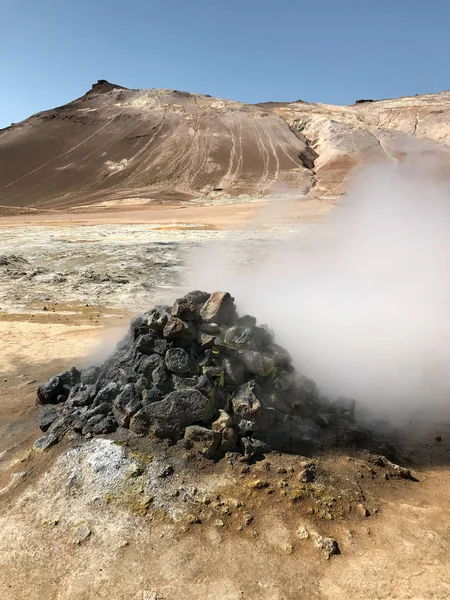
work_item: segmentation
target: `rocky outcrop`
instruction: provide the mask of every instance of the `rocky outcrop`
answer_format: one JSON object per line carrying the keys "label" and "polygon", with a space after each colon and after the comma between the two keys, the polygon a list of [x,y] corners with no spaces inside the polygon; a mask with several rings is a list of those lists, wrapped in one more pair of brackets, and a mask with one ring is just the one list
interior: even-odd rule
{"label": "rocky outcrop", "polygon": [[88,436],[111,433],[120,428],[126,428],[136,435],[166,439],[196,450],[209,457],[219,456],[230,451],[239,451],[247,460],[273,449],[301,452],[308,448],[320,447],[329,431],[346,431],[346,440],[351,441],[357,431],[353,418],[354,401],[340,398],[334,404],[322,397],[313,381],[295,371],[289,353],[274,342],[273,333],[250,316],[238,317],[232,296],[225,292],[207,293],[196,290],[177,300],[172,307],[159,306],[132,320],[130,330],[104,364],[79,371],[75,368],[55,376],[38,389],[37,402],[39,406],[38,421],[46,435],[39,445],[46,448],[46,440],[54,442],[67,434]]}

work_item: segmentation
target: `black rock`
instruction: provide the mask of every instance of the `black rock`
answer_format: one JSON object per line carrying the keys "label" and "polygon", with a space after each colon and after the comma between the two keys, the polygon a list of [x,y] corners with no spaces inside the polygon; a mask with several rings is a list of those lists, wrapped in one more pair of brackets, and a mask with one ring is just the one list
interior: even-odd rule
{"label": "black rock", "polygon": [[142,335],[137,339],[135,343],[135,347],[137,351],[143,354],[151,354],[155,352],[155,343],[159,338],[158,334],[153,331]]}
{"label": "black rock", "polygon": [[94,385],[86,385],[80,384],[79,386],[75,386],[72,388],[67,400],[68,404],[72,406],[77,407],[87,406],[92,404],[95,397],[97,391]]}
{"label": "black rock", "polygon": [[199,382],[199,377],[181,377],[176,375],[172,375],[170,379],[173,389],[176,390],[192,388],[196,388]]}
{"label": "black rock", "polygon": [[133,384],[127,384],[119,395],[115,399],[113,403],[113,414],[119,426],[124,427],[128,427],[131,417],[138,412],[142,407],[142,403],[137,393]]}
{"label": "black rock", "polygon": [[244,364],[232,356],[228,358],[224,358],[222,362],[226,384],[234,387],[242,385],[245,381],[247,377],[247,370]]}
{"label": "black rock", "polygon": [[147,426],[159,438],[180,439],[183,435],[184,431],[187,426],[200,421],[208,415],[208,410],[210,407],[210,400],[204,396],[197,390],[178,390],[170,393],[164,400],[149,405],[143,408],[136,417],[145,422]]}
{"label": "black rock", "polygon": [[102,386],[95,398],[95,404],[98,405],[105,403],[111,403],[116,398],[120,391],[120,386],[115,382],[109,382]]}
{"label": "black rock", "polygon": [[43,405],[38,408],[37,420],[40,428],[44,432],[48,430],[48,429],[55,420],[59,418],[61,414],[57,408],[53,405]]}
{"label": "black rock", "polygon": [[256,326],[257,321],[255,317],[248,315],[244,315],[237,320],[237,325],[241,327],[248,328],[252,328]]}
{"label": "black rock", "polygon": [[150,329],[157,332],[162,332],[169,318],[170,314],[169,307],[158,307],[149,312],[147,320],[147,324]]}
{"label": "black rock", "polygon": [[58,442],[58,437],[54,435],[50,434],[47,434],[38,439],[34,442],[33,447],[34,449],[42,451],[46,451],[47,450]]}
{"label": "black rock", "polygon": [[135,317],[131,320],[130,327],[130,334],[133,340],[135,340],[142,335],[148,333],[149,327],[147,323],[148,315],[143,315]]}
{"label": "black rock", "polygon": [[143,357],[138,363],[136,367],[136,372],[141,374],[149,381],[151,381],[153,372],[156,368],[160,367],[164,367],[165,363],[163,358],[158,354],[151,354],[153,355]]}
{"label": "black rock", "polygon": [[244,456],[244,460],[250,460],[258,458],[262,458],[266,454],[270,453],[271,449],[269,445],[259,440],[252,437],[243,437],[241,440],[242,447]]}
{"label": "black rock", "polygon": [[242,361],[249,372],[262,377],[269,375],[273,370],[275,366],[273,359],[259,352],[252,350],[240,350],[238,354],[239,357]]}
{"label": "black rock", "polygon": [[164,398],[164,393],[160,389],[155,386],[150,387],[145,389],[142,394],[142,405],[145,406],[152,403],[160,401]]}
{"label": "black rock", "polygon": [[226,332],[224,338],[224,342],[227,346],[240,349],[258,350],[261,351],[265,349],[272,341],[272,336],[266,329],[259,327],[249,327],[231,326]]}
{"label": "black rock", "polygon": [[80,382],[85,385],[95,384],[100,376],[101,371],[100,367],[96,366],[91,366],[81,372],[80,378]]}
{"label": "black rock", "polygon": [[39,387],[37,393],[37,404],[55,404],[61,401],[57,399],[62,396],[64,400],[67,398],[70,391],[71,379],[71,372],[69,371],[51,377],[46,384]]}
{"label": "black rock", "polygon": [[168,350],[165,356],[165,364],[168,370],[176,374],[184,374],[189,372],[190,367],[190,363],[189,356],[185,350],[181,348],[173,348]]}
{"label": "black rock", "polygon": [[[159,306],[131,321],[130,329],[101,367],[93,366],[80,372],[74,368],[54,376],[38,389],[38,420],[42,430],[59,439],[68,431],[82,432],[87,436],[110,433],[119,427],[129,428],[139,435],[152,434],[195,447],[206,455],[241,450],[246,461],[267,453],[269,447],[290,452],[306,452],[309,447],[319,447],[323,444],[361,443],[359,430],[354,421],[354,400],[341,398],[335,402],[323,401],[313,380],[295,372],[290,354],[273,341],[273,334],[265,325],[257,326],[255,318],[247,315],[238,319],[233,298],[226,292],[207,293],[196,290],[177,300],[172,307]],[[215,421],[221,408],[228,416],[218,428],[220,419]]]}
{"label": "black rock", "polygon": [[210,323],[204,322],[206,323],[201,323],[197,325],[197,329],[201,332],[212,335],[217,336],[220,332],[220,327],[217,323],[211,322]]}

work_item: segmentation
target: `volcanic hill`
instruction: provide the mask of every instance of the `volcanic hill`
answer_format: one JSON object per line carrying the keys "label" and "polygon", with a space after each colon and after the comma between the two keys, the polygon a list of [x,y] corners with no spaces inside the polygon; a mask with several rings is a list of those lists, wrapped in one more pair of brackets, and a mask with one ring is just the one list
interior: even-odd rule
{"label": "volcanic hill", "polygon": [[421,137],[420,148],[427,151],[443,153],[447,163],[450,138],[450,92],[375,102],[366,101],[350,106],[335,106],[301,102],[252,105],[173,90],[130,90],[100,79],[85,95],[65,105],[40,113],[0,131],[0,208],[6,211],[16,208],[62,209],[113,202],[206,200],[213,201],[220,196],[239,197],[244,201],[282,189],[292,189],[297,196],[335,198],[344,191],[348,175],[354,167],[368,160],[397,160]]}

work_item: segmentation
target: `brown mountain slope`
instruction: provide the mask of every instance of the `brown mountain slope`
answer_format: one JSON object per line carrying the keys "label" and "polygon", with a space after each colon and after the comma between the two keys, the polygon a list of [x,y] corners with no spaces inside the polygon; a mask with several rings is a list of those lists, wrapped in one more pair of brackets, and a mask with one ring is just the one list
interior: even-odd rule
{"label": "brown mountain slope", "polygon": [[231,194],[266,193],[274,182],[282,181],[307,194],[314,182],[314,175],[311,169],[310,152],[301,134],[294,131],[276,114],[232,101],[224,101],[204,96],[168,90],[127,90],[102,81],[83,97],[62,107],[35,115],[0,132],[0,179],[3,183],[0,204],[8,206],[25,206],[61,208],[107,199],[135,197],[179,199],[201,195],[217,187]]}
{"label": "brown mountain slope", "polygon": [[214,189],[231,196],[267,194],[276,189],[289,188],[299,196],[335,197],[345,191],[348,176],[355,166],[374,160],[397,161],[410,150],[437,154],[448,166],[450,137],[450,92],[343,106],[304,103],[265,103],[253,106],[237,102],[171,90],[131,90],[100,80],[86,95],[64,106],[35,115],[20,123],[0,131],[0,206],[5,210],[15,207],[63,209],[76,206],[137,199],[156,200],[215,199]]}

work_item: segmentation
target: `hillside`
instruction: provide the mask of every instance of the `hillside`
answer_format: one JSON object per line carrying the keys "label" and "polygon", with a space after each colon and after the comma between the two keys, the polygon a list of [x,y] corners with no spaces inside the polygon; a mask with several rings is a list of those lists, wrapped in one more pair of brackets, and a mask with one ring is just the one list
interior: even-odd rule
{"label": "hillside", "polygon": [[239,197],[243,202],[281,190],[289,190],[299,196],[335,198],[345,190],[347,178],[354,167],[369,160],[397,160],[420,138],[418,149],[441,154],[447,160],[447,146],[450,142],[450,91],[439,94],[363,103],[345,107],[301,102],[251,105],[172,90],[131,90],[100,80],[87,94],[66,105],[40,113],[0,131],[0,205],[4,212],[14,209],[65,209],[87,205],[106,206],[121,203],[195,200],[213,202],[223,197]]}

